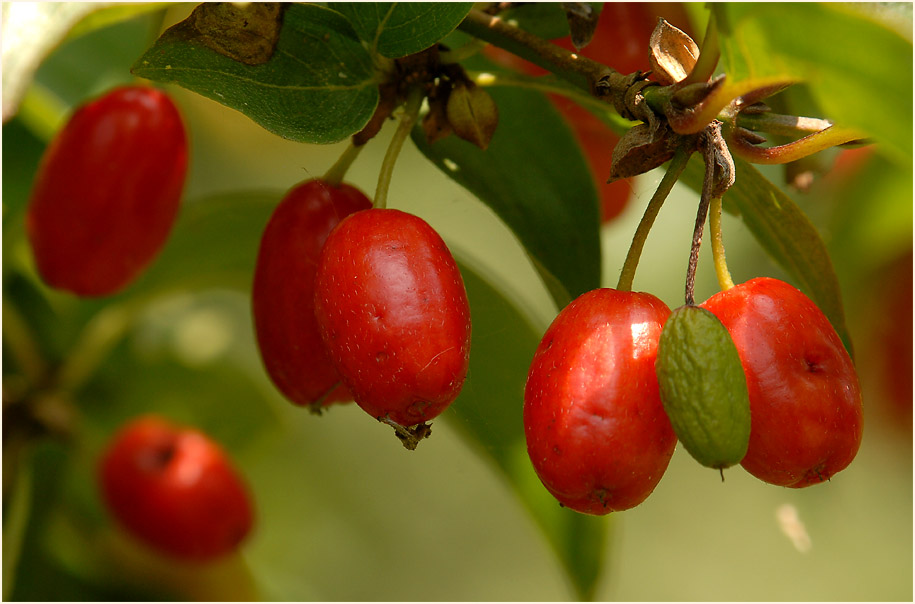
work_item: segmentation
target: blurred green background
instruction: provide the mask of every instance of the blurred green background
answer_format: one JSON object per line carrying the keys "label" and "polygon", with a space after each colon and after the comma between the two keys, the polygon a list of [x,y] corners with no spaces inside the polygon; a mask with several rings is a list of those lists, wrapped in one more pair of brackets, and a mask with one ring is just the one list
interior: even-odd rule
{"label": "blurred green background", "polygon": [[[386,429],[352,405],[335,407],[319,418],[286,403],[270,386],[255,349],[247,299],[236,291],[187,289],[156,298],[116,344],[77,400],[81,420],[72,441],[41,443],[10,459],[4,431],[4,596],[17,600],[176,599],[359,600],[567,600],[574,596],[554,555],[529,514],[489,458],[466,440],[458,416],[450,411],[434,422],[433,437],[409,454]],[[807,194],[790,193],[817,225],[835,255],[864,394],[866,435],[856,461],[827,484],[797,491],[763,484],[738,467],[720,475],[696,464],[680,446],[654,494],[638,508],[607,517],[606,563],[594,598],[601,600],[912,600],[912,168],[892,164],[877,153],[843,154],[844,166],[819,180]],[[188,568],[158,558],[119,533],[98,503],[92,475],[94,459],[113,430],[129,416],[152,410],[204,427],[227,447],[252,485],[258,512],[257,528],[239,556],[204,568]],[[22,209],[44,140],[65,108],[129,78],[128,68],[163,26],[183,18],[190,8],[178,4],[164,18],[156,12],[64,42],[43,64],[20,117],[3,125],[4,402],[19,370],[7,347],[6,300],[12,300],[51,359],[69,349],[87,319],[107,310],[98,323],[120,321],[116,304],[79,301],[45,291],[35,280],[22,232]],[[538,335],[558,312],[516,239],[492,212],[438,171],[408,143],[398,162],[389,194],[389,206],[419,214],[441,233],[454,252],[516,305]],[[296,182],[325,173],[346,145],[310,146],[280,140],[237,113],[182,89],[170,89],[186,120],[193,146],[186,201],[245,192],[275,200]],[[678,184],[650,235],[634,285],[676,307],[681,301],[697,195]],[[656,171],[635,179],[631,204],[620,218],[602,229],[603,286],[614,286],[636,225],[661,175]],[[760,275],[787,278],[760,250],[738,218],[724,217],[725,246],[735,283]],[[393,123],[357,159],[346,179],[372,195]],[[707,245],[700,260],[696,297],[702,300],[718,290]],[[764,171],[781,184],[781,168]],[[520,392],[504,405],[522,405]],[[240,214],[237,228],[252,228]]]}

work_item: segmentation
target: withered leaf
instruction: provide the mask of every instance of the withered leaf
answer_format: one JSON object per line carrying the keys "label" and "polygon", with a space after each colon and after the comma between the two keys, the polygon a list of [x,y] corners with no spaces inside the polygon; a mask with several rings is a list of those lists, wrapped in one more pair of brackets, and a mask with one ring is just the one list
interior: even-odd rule
{"label": "withered leaf", "polygon": [[429,111],[424,117],[422,121],[422,127],[426,135],[429,144],[433,144],[453,133],[453,129],[448,120],[446,112],[446,106],[448,95],[443,95],[429,98]]}
{"label": "withered leaf", "polygon": [[179,25],[186,38],[200,43],[219,53],[239,62],[250,65],[257,65],[265,63],[272,57],[278,41],[282,24],[283,15],[287,6],[282,3],[244,3],[219,2],[201,4],[193,12],[190,17]]}
{"label": "withered leaf", "polygon": [[591,3],[581,2],[564,2],[559,4],[565,12],[569,25],[572,42],[575,48],[579,51],[590,43],[595,31],[600,13],[596,11]]}
{"label": "withered leaf", "polygon": [[613,151],[611,163],[611,172],[609,182],[624,178],[632,177],[649,171],[661,165],[673,157],[676,150],[677,137],[673,136],[668,127],[661,124],[654,130],[645,123],[632,127],[617,144]]}
{"label": "withered leaf", "polygon": [[491,96],[484,90],[471,82],[457,82],[449,95],[446,107],[446,115],[455,135],[474,144],[483,150],[487,148],[496,128],[498,121],[498,109]]}
{"label": "withered leaf", "polygon": [[663,85],[673,84],[683,80],[690,74],[696,63],[699,55],[699,48],[689,35],[662,19],[660,19],[650,38],[650,52],[649,59],[652,71]]}

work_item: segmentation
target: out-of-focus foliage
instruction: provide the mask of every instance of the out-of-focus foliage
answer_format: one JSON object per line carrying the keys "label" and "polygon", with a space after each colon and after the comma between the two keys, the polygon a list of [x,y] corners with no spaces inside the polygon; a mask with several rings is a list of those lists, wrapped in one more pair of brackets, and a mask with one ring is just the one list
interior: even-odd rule
{"label": "out-of-focus foliage", "polygon": [[[64,41],[69,24],[47,29],[16,47],[35,63],[30,70],[8,71],[4,54],[3,199],[4,395],[17,392],[32,359],[22,350],[24,336],[47,367],[68,360],[75,349],[87,373],[71,401],[79,416],[68,440],[46,439],[18,451],[4,432],[4,597],[18,600],[244,599],[297,600],[560,600],[588,594],[597,599],[645,600],[912,599],[911,364],[899,363],[899,334],[911,333],[912,174],[903,144],[911,134],[911,114],[883,121],[873,119],[911,102],[911,41],[903,53],[892,53],[906,38],[845,6],[783,5],[772,8],[726,6],[737,33],[725,47],[728,62],[760,43],[770,54],[752,64],[763,71],[798,64],[802,75],[824,64],[815,96],[830,118],[868,129],[882,143],[863,155],[862,166],[841,163],[803,195],[781,185],[781,168],[741,173],[785,212],[804,211],[828,248],[837,278],[824,286],[813,270],[809,278],[825,307],[841,290],[848,334],[856,347],[867,415],[864,445],[854,464],[828,484],[800,491],[771,488],[734,467],[723,483],[679,449],[655,493],[640,507],[608,518],[583,517],[558,507],[536,478],[524,451],[520,414],[526,365],[559,300],[544,284],[544,265],[572,293],[592,285],[613,286],[642,210],[660,176],[653,173],[637,179],[632,208],[600,231],[600,256],[564,269],[574,250],[543,250],[548,264],[531,253],[530,236],[486,198],[499,184],[445,176],[449,159],[464,167],[463,156],[407,148],[397,164],[389,204],[417,213],[442,232],[462,262],[474,320],[471,374],[461,399],[433,425],[433,435],[412,454],[354,405],[337,405],[318,418],[281,400],[268,382],[255,349],[246,294],[260,230],[284,190],[332,165],[343,147],[293,144],[263,130],[241,114],[191,92],[169,87],[187,119],[193,149],[188,198],[175,234],[156,264],[133,288],[110,300],[82,301],[47,290],[36,277],[24,236],[23,213],[39,153],[70,107],[114,84],[131,81],[129,68],[154,43],[163,14],[139,5],[134,19],[117,7],[95,12]],[[189,568],[158,557],[125,537],[100,505],[93,466],[101,447],[122,420],[150,410],[204,428],[226,447],[253,485],[258,513],[257,531],[239,554],[212,566]],[[676,188],[648,239],[635,286],[679,306],[697,196],[685,186]],[[752,221],[754,199],[734,199],[742,217],[725,215],[725,243],[735,281],[759,275],[792,278],[772,244],[763,249]],[[573,212],[556,238],[598,254],[589,225],[598,218],[591,193],[567,183]],[[392,127],[385,127],[350,170],[346,179],[371,193]],[[537,105],[492,89],[515,132],[531,119],[529,151],[535,147]],[[477,173],[522,187],[538,182],[530,166],[494,162]],[[811,32],[834,22],[873,43],[830,42],[825,58]],[[707,249],[702,250],[696,298],[716,292]],[[869,65],[891,79],[837,79],[844,65]],[[19,116],[7,122],[7,85],[22,86]],[[818,239],[797,253],[814,267],[824,253]],[[165,27],[184,18],[192,7],[170,7]],[[849,155],[823,153],[825,165]],[[706,9],[694,7],[700,32]]]}

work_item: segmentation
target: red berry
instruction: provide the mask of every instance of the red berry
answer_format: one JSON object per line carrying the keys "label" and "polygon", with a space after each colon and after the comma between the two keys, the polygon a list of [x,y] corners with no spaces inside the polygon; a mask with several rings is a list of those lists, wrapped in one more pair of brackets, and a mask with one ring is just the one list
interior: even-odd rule
{"label": "red berry", "polygon": [[379,420],[388,420],[408,428],[438,416],[459,395],[468,369],[471,326],[468,300],[457,264],[439,234],[421,218],[395,209],[369,209],[348,216],[331,232],[320,257],[315,283],[315,314],[330,357],[360,407]]}
{"label": "red berry", "polygon": [[178,211],[187,168],[187,140],[180,116],[172,101],[162,92],[152,88],[133,86],[115,89],[78,109],[48,147],[39,167],[26,216],[26,226],[39,273],[49,285],[82,296],[102,296],[115,293],[128,285],[149,265],[166,241]]}
{"label": "red berry", "polygon": [[782,486],[803,487],[825,481],[849,465],[857,453],[862,435],[863,414],[860,389],[854,366],[838,335],[825,315],[800,291],[784,282],[769,278],[757,278],[717,294],[701,305],[718,317],[728,330],[736,346],[746,375],[751,409],[751,430],[748,451],[741,463],[747,471],[763,481]]}
{"label": "red berry", "polygon": [[523,417],[529,457],[544,486],[565,506],[584,513],[599,515],[635,507],[649,496],[665,472],[677,440],[661,402],[655,368],[659,337],[671,310],[653,295],[604,288],[585,293],[563,309],[547,330],[535,353],[526,385]]}
{"label": "red berry", "polygon": [[341,219],[354,212],[371,208],[372,201],[356,188],[346,184],[332,186],[321,180],[309,180],[293,188],[276,208],[263,234],[259,250],[252,291],[253,318],[258,345],[265,368],[277,388],[294,404],[305,405],[328,405],[334,402],[353,400],[326,353],[314,314],[314,287],[317,262],[328,235]]}
{"label": "red berry", "polygon": [[253,514],[248,492],[240,477],[220,447],[199,431],[174,425],[157,416],[144,416],[125,425],[115,436],[100,460],[99,475],[102,494],[109,510],[130,533],[148,545],[170,556],[200,561],[210,560],[235,550],[252,528]]}

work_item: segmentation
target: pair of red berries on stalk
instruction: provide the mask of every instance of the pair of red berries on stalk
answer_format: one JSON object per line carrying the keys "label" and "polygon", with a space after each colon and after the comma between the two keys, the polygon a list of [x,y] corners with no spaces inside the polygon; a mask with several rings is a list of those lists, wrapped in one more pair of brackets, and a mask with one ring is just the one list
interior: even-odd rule
{"label": "pair of red berries on stalk", "polygon": [[[650,495],[666,470],[679,436],[710,440],[732,436],[709,434],[735,428],[700,406],[699,436],[680,433],[672,410],[659,386],[659,343],[664,346],[663,332],[672,315],[667,305],[651,294],[600,288],[581,296],[564,309],[548,328],[534,356],[525,391],[524,424],[530,458],[543,484],[563,505],[580,512],[599,515],[635,507]],[[752,475],[774,485],[801,488],[825,481],[849,465],[858,451],[862,434],[862,407],[860,390],[854,366],[837,333],[823,313],[803,293],[782,281],[759,277],[716,294],[698,307],[682,308],[712,314],[725,327],[736,349],[745,377],[749,406],[749,438],[735,459]],[[726,464],[707,463],[686,443],[688,451],[705,464],[722,469]],[[692,342],[696,349],[685,353],[702,355],[702,342]],[[699,396],[708,390],[699,385]]]}
{"label": "pair of red berries on stalk", "polygon": [[354,186],[317,179],[304,182],[291,190],[277,207],[263,233],[252,288],[252,307],[257,340],[264,364],[275,385],[291,402],[318,410],[330,403],[353,400],[374,418],[392,425],[410,450],[430,431],[426,422],[441,414],[458,396],[468,371],[471,326],[468,300],[458,266],[439,234],[420,217],[394,209],[372,208],[372,202]]}

